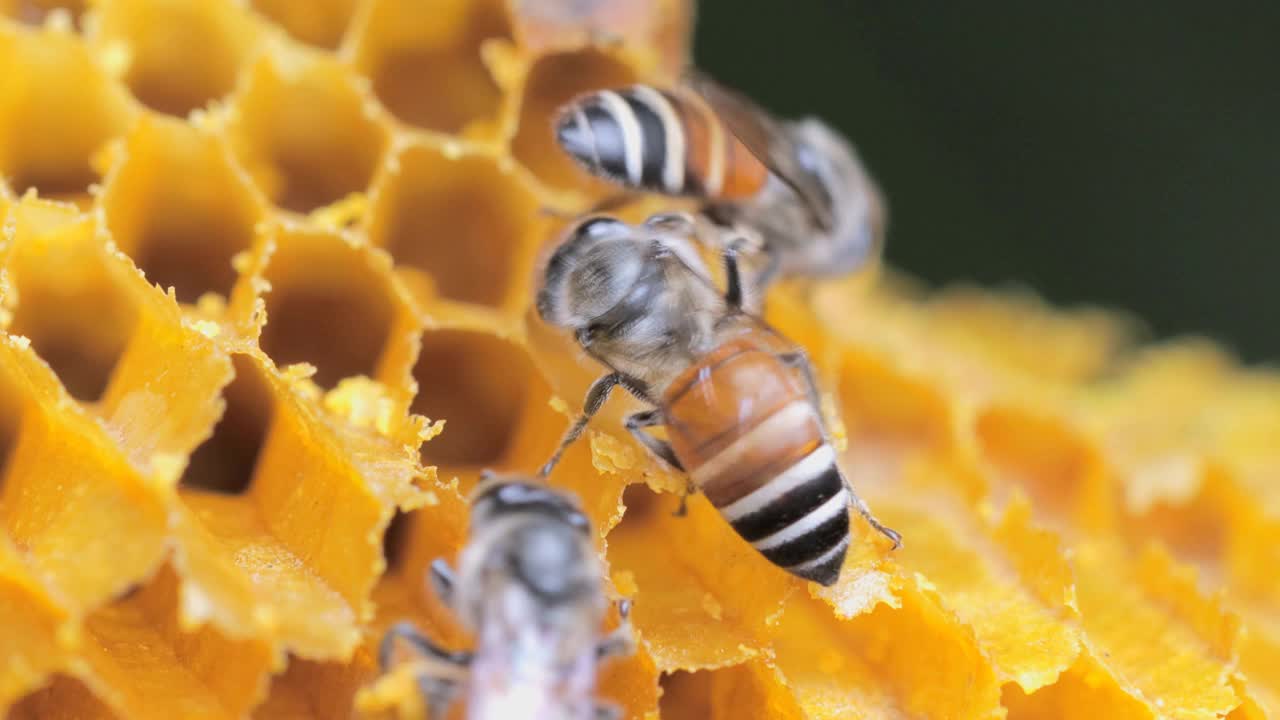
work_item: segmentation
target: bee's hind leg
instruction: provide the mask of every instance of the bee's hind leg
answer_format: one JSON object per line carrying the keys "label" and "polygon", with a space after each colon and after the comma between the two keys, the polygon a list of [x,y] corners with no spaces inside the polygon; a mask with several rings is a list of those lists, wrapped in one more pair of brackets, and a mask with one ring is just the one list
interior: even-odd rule
{"label": "bee's hind leg", "polygon": [[401,621],[393,625],[384,636],[379,647],[378,658],[380,667],[385,671],[392,665],[396,640],[404,641],[415,651],[433,664],[441,664],[465,671],[471,663],[472,654],[464,651],[451,651],[440,647],[421,633],[409,621]]}
{"label": "bee's hind leg", "polygon": [[668,442],[645,432],[644,428],[659,426],[664,424],[663,414],[658,410],[652,409],[632,414],[626,418],[625,423],[626,428],[638,442],[642,444],[648,451],[677,471],[685,472],[683,465],[676,456],[674,450]]}
{"label": "bee's hind leg", "polygon": [[[813,369],[806,352],[801,348],[791,352],[782,353],[777,356],[786,364],[799,370],[803,376],[808,397],[814,409],[819,415],[822,434],[825,442],[831,442],[825,420],[822,417],[820,393],[813,373]],[[901,534],[879,522],[866,504],[856,492],[842,472],[841,479],[849,494],[855,507],[863,518],[876,530],[893,542],[893,549],[899,548],[902,543]]]}
{"label": "bee's hind leg", "polygon": [[[636,413],[627,417],[625,423],[627,429],[648,451],[679,472],[688,473],[679,460],[669,442],[656,437],[645,431],[645,428],[658,426],[664,424],[663,414],[656,409]],[[681,518],[687,514],[687,498],[697,492],[697,486],[686,476],[686,488],[680,499],[680,504],[674,515]]]}
{"label": "bee's hind leg", "polygon": [[401,621],[392,626],[384,636],[379,646],[378,659],[380,666],[384,672],[391,668],[396,641],[404,641],[425,660],[426,666],[415,672],[415,679],[426,706],[428,720],[443,720],[449,706],[457,693],[459,680],[467,675],[472,659],[470,652],[450,651],[440,647],[421,633],[409,622]]}

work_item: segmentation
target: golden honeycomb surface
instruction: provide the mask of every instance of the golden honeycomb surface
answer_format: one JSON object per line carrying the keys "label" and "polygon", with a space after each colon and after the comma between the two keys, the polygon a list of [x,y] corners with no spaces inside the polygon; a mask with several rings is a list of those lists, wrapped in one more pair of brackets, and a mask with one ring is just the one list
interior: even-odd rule
{"label": "golden honeycomb surface", "polygon": [[[379,676],[371,652],[387,625],[406,617],[449,647],[468,640],[422,581],[431,559],[454,556],[465,536],[465,496],[482,467],[529,472],[550,453],[597,369],[529,311],[537,263],[562,221],[606,192],[557,153],[547,124],[554,107],[579,91],[641,79],[670,83],[687,58],[691,10],[680,0],[602,2],[585,23],[568,2],[473,0],[0,0],[0,711],[13,718],[324,718],[412,716],[421,710],[408,684]],[[1280,711],[1280,375],[1242,367],[1208,342],[1136,343],[1127,322],[1099,311],[1054,311],[1030,299],[959,290],[927,294],[884,272],[802,293],[781,287],[770,300],[769,319],[809,350],[843,420],[844,467],[875,511],[906,540],[894,553],[860,522],[841,582],[828,590],[798,582],[759,557],[697,496],[686,518],[672,516],[680,484],[620,432],[627,401],[615,398],[551,479],[578,494],[595,524],[615,594],[633,598],[638,653],[605,666],[600,692],[635,718],[1151,718],[1255,720]]]}

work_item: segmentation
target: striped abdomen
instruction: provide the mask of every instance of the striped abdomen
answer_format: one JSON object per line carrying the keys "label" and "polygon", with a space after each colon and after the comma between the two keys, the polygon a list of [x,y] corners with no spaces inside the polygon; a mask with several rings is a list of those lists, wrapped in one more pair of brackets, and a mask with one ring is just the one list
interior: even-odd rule
{"label": "striped abdomen", "polygon": [[753,197],[763,189],[770,173],[763,163],[730,131],[705,102],[692,93],[676,94],[637,84],[626,89],[597,91],[577,98],[563,108],[556,122],[556,135],[559,146],[588,171],[629,188],[673,195],[687,195],[716,200],[738,200]]}
{"label": "striped abdomen", "polygon": [[809,401],[799,375],[769,351],[746,339],[727,343],[674,382],[664,398],[663,409],[673,450],[700,489],[740,535],[775,564],[800,577],[828,585],[837,581],[849,543],[848,494],[832,448],[824,441],[818,413]]}

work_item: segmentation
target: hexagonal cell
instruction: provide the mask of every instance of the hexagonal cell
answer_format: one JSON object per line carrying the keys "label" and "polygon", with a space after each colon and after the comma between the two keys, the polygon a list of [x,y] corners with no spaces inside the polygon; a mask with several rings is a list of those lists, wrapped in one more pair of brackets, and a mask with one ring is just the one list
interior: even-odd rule
{"label": "hexagonal cell", "polygon": [[123,77],[135,97],[156,111],[184,117],[191,111],[228,94],[234,86],[241,64],[257,42],[259,30],[254,18],[237,2],[192,2],[181,0],[117,0],[100,4],[95,40],[107,49],[122,53],[129,63]]}
{"label": "hexagonal cell", "polygon": [[319,60],[285,72],[267,58],[251,69],[248,83],[238,100],[230,139],[242,162],[270,200],[280,207],[303,213],[328,205],[368,186],[387,142],[387,131],[368,115],[364,101],[342,66],[333,61]]}
{"label": "hexagonal cell", "polygon": [[372,78],[375,92],[384,105],[403,122],[436,132],[461,133],[472,121],[493,119],[498,110],[502,94],[481,60],[480,45],[489,38],[510,38],[511,29],[504,5],[500,0],[437,0],[427,3],[410,0],[374,0],[355,39],[355,65],[362,73]]}
{"label": "hexagonal cell", "polygon": [[0,31],[0,68],[22,68],[22,72],[5,72],[5,81],[0,84],[0,175],[7,177],[17,194],[34,187],[45,197],[79,200],[87,199],[87,189],[100,178],[90,166],[90,156],[107,140],[122,133],[133,114],[128,95],[106,78],[74,35],[65,32],[50,30],[31,33]]}
{"label": "hexagonal cell", "polygon": [[359,375],[374,376],[389,335],[396,310],[387,267],[379,267],[367,248],[353,247],[339,236],[320,232],[294,231],[281,233],[264,275],[272,287],[265,297],[267,321],[260,338],[261,348],[279,365],[306,362],[316,366],[315,383],[332,389],[342,378]]}
{"label": "hexagonal cell", "polygon": [[30,25],[40,25],[46,22],[50,14],[60,10],[66,12],[77,25],[86,5],[85,0],[0,0],[0,15],[5,15]]}
{"label": "hexagonal cell", "polygon": [[166,564],[154,576],[110,604],[94,611],[84,622],[85,648],[78,670],[94,680],[93,686],[123,717],[186,718],[243,718],[257,702],[260,686],[264,685],[272,662],[269,645],[256,638],[231,639],[209,625],[193,629],[184,628],[179,615],[181,581],[176,571]]}
{"label": "hexagonal cell", "polygon": [[[518,458],[530,460],[548,454],[554,446],[534,438],[549,428],[557,434],[564,426],[554,421],[547,406],[550,390],[521,346],[485,332],[456,329],[429,331],[424,335],[420,357],[413,371],[419,390],[410,410],[434,420],[445,419],[445,431],[422,446],[423,462],[440,464],[452,468],[501,468],[508,462]],[[530,444],[540,446],[536,452],[529,449]]]}
{"label": "hexagonal cell", "polygon": [[[553,119],[561,106],[578,94],[592,90],[629,84],[635,81],[634,73],[619,60],[597,50],[584,50],[543,56],[533,65],[526,80],[517,133],[512,142],[512,154],[546,184],[559,188],[580,187],[590,178],[556,144],[553,131]],[[597,188],[607,187],[600,181],[594,181]]]}
{"label": "hexagonal cell", "polygon": [[11,278],[18,300],[9,332],[29,338],[33,349],[51,367],[69,393],[82,402],[97,402],[103,394],[138,322],[140,313],[117,274],[122,268],[104,255],[89,218],[41,234],[20,232],[10,262]]}
{"label": "hexagonal cell", "polygon": [[325,48],[333,49],[339,45],[345,33],[358,0],[250,0],[253,7],[260,13],[281,26],[293,37],[305,43]]}
{"label": "hexagonal cell", "polygon": [[522,291],[526,278],[519,277],[531,232],[537,231],[537,199],[510,173],[502,170],[494,158],[467,153],[453,160],[431,148],[416,146],[405,151],[397,160],[399,172],[384,174],[375,188],[368,229],[369,241],[388,250],[399,264],[427,272],[434,281],[437,291],[446,298],[491,306],[501,306]]}
{"label": "hexagonal cell", "polygon": [[282,718],[315,718],[319,720],[335,720],[351,717],[356,692],[375,679],[378,673],[376,662],[366,653],[360,653],[349,663],[311,661],[291,655],[284,671],[273,676],[266,698],[254,709],[252,717],[256,720],[278,720]]}
{"label": "hexagonal cell", "polygon": [[225,409],[210,437],[201,444],[191,456],[180,482],[181,487],[225,494],[244,494],[250,487],[274,412],[270,389],[260,367],[247,356],[232,355],[235,377],[222,391]]}
{"label": "hexagonal cell", "polygon": [[174,287],[180,302],[193,303],[206,291],[228,295],[236,277],[231,257],[250,246],[256,225],[263,215],[261,204],[241,174],[233,167],[223,143],[205,132],[162,118],[143,118],[127,140],[123,162],[106,183],[102,199],[108,226],[118,246],[133,259],[150,281],[162,287]]}

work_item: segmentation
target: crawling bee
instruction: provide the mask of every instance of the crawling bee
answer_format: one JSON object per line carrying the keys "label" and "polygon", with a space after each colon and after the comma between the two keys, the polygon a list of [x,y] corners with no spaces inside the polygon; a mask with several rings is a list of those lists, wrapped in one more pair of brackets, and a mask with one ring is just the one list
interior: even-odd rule
{"label": "crawling bee", "polygon": [[[570,329],[585,352],[612,370],[591,385],[582,412],[540,473],[545,477],[618,385],[652,407],[627,417],[626,428],[653,454],[690,477],[692,487],[702,491],[739,534],[775,564],[800,577],[831,586],[838,578],[850,540],[847,508],[851,500],[871,525],[899,545],[900,535],[879,523],[842,475],[819,408],[819,395],[806,354],[742,309],[743,289],[733,242],[724,252],[726,287],[722,293],[671,241],[680,236],[680,216],[657,216],[639,227],[606,217],[592,217],[573,227],[548,261],[537,300],[538,313],[550,324]],[[668,439],[659,439],[646,430],[665,425]]]}
{"label": "crawling bee", "polygon": [[776,276],[823,277],[850,273],[876,254],[883,243],[886,215],[882,196],[849,143],[830,127],[815,118],[779,122],[748,99],[697,73],[688,73],[684,84],[665,91],[646,85],[592,92],[576,98],[563,107],[554,124],[558,145],[587,171],[630,190],[704,199],[704,214],[713,226],[710,236],[705,229],[698,234],[714,244],[728,228],[731,235],[757,234],[767,261],[751,283],[762,289]]}
{"label": "crawling bee", "polygon": [[441,559],[431,565],[430,582],[435,592],[477,639],[473,652],[456,652],[440,648],[405,621],[392,626],[381,643],[379,657],[383,670],[389,670],[397,642],[407,643],[425,662],[426,669],[418,678],[430,719],[443,718],[451,702],[465,686],[468,715],[473,720],[493,720],[518,717],[536,720],[605,720],[618,717],[617,707],[596,702],[592,695],[599,661],[632,650],[627,600],[618,605],[623,621],[615,631],[601,639],[598,631],[607,607],[602,580],[602,570],[590,538],[589,522],[573,500],[545,485],[520,479],[503,479],[486,472],[471,501],[469,537],[456,573]]}

